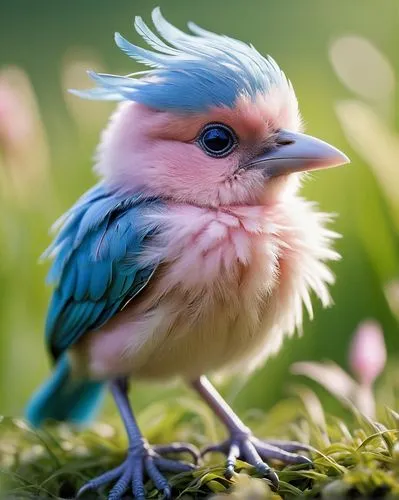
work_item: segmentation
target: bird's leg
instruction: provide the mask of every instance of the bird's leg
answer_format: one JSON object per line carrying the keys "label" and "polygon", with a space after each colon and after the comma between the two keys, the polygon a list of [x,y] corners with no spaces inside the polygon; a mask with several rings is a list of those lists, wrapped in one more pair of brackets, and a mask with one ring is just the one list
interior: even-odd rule
{"label": "bird's leg", "polygon": [[192,470],[194,465],[161,457],[161,453],[175,453],[186,452],[192,455],[196,463],[200,455],[193,446],[176,443],[166,446],[150,447],[142,435],[139,428],[128,399],[128,384],[126,379],[119,379],[111,382],[111,391],[123,421],[127,433],[129,444],[127,457],[122,464],[90,481],[79,490],[78,497],[82,496],[86,491],[95,490],[111,482],[115,483],[109,494],[109,500],[120,500],[129,489],[136,499],[145,499],[144,476],[148,476],[153,482],[156,488],[162,492],[165,498],[171,498],[171,489],[166,479],[160,471],[178,473]]}
{"label": "bird's leg", "polygon": [[218,451],[223,453],[227,456],[225,474],[227,478],[231,478],[235,469],[236,460],[239,458],[254,466],[261,475],[270,480],[272,484],[276,487],[278,486],[278,476],[269,466],[265,461],[268,459],[276,459],[288,464],[311,464],[311,461],[305,456],[294,453],[294,451],[305,450],[310,450],[307,446],[296,442],[274,441],[266,442],[254,437],[251,431],[238,417],[224,400],[205,376],[201,376],[200,378],[192,382],[192,386],[208,404],[227,428],[229,433],[229,438],[220,444],[212,445],[202,451],[203,455],[212,451]]}

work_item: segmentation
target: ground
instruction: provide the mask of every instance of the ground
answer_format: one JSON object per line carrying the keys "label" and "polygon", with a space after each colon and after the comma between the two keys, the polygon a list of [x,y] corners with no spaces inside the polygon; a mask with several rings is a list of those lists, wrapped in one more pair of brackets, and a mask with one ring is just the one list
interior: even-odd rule
{"label": "ground", "polygon": [[[305,403],[293,398],[282,402],[266,413],[252,411],[244,417],[259,437],[292,438],[311,445],[317,450],[311,453],[315,469],[310,470],[273,464],[279,469],[280,485],[279,492],[272,492],[266,482],[255,477],[253,469],[243,462],[239,463],[239,473],[230,481],[223,477],[223,457],[215,455],[197,471],[170,477],[175,499],[204,498],[220,499],[228,494],[233,498],[269,499],[290,499],[295,497],[322,498],[399,498],[399,414],[386,407],[381,424],[361,415],[355,409],[343,420],[325,414],[318,400],[310,398]],[[110,423],[96,423],[90,429],[79,432],[65,425],[49,426],[44,430],[34,432],[21,420],[4,418],[0,423],[0,489],[2,499],[45,498],[73,498],[77,489],[87,480],[122,461],[126,444],[125,435],[116,418]],[[191,399],[179,398],[151,405],[139,414],[139,423],[150,442],[189,441],[202,446],[223,437],[223,432],[207,407]],[[146,485],[148,498],[162,498],[149,481]],[[90,497],[98,499],[106,498],[106,490]]]}

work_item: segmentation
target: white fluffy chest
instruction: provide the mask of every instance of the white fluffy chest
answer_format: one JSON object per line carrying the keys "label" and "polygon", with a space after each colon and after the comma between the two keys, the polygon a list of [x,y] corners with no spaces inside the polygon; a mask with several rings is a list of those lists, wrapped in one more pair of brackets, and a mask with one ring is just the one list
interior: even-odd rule
{"label": "white fluffy chest", "polygon": [[218,369],[240,359],[259,345],[262,321],[267,311],[267,304],[275,287],[279,272],[279,253],[278,240],[275,235],[263,231],[255,224],[251,232],[243,226],[241,220],[229,214],[223,213],[210,220],[200,221],[204,224],[198,231],[192,232],[185,242],[173,242],[170,262],[156,290],[165,308],[163,314],[165,322],[170,325],[161,349],[157,351],[156,362],[140,371],[147,375],[167,374],[178,367],[178,371],[186,376],[194,377],[206,371]]}
{"label": "white fluffy chest", "polygon": [[284,334],[291,334],[302,321],[302,303],[311,311],[309,292],[312,288],[324,303],[328,303],[329,297],[326,285],[334,279],[322,261],[338,257],[329,247],[333,234],[324,229],[322,217],[311,210],[311,206],[298,199],[291,215],[279,207],[236,207],[217,211],[191,207],[171,207],[167,214],[157,215],[164,218],[161,225],[165,229],[143,256],[143,260],[164,262],[146,299],[124,310],[86,342],[86,352],[92,360],[92,372],[98,375],[129,373],[137,376],[162,378],[179,375],[190,378],[253,358],[253,365],[280,346]]}

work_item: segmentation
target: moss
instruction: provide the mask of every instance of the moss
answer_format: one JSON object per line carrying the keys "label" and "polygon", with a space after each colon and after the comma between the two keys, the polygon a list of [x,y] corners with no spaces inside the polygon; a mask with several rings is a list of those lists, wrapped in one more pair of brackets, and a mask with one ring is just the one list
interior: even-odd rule
{"label": "moss", "polygon": [[[361,415],[355,409],[346,421],[326,415],[316,417],[311,407],[305,407],[294,398],[282,402],[267,413],[252,412],[244,417],[259,437],[269,436],[295,439],[313,446],[316,450],[311,453],[314,465],[312,471],[298,466],[283,467],[278,464],[272,464],[279,470],[280,490],[273,493],[267,482],[256,477],[254,469],[243,462],[239,462],[237,475],[230,481],[223,477],[223,457],[215,455],[195,472],[169,476],[175,498],[183,499],[212,497],[219,500],[223,497],[261,499],[265,498],[288,499],[300,496],[312,498],[391,498],[399,496],[399,414],[387,409],[381,422],[375,422]],[[80,431],[65,425],[51,425],[40,431],[32,430],[21,420],[3,418],[0,424],[1,499],[38,498],[73,498],[77,489],[89,479],[120,463],[124,456],[126,445],[124,433],[119,423],[112,424],[96,423],[89,429]],[[189,399],[175,399],[148,406],[138,417],[144,433],[151,442],[188,441],[200,446],[223,437],[223,432],[207,407]],[[148,498],[161,498],[149,480],[146,485]],[[93,499],[106,498],[106,490],[92,495]]]}

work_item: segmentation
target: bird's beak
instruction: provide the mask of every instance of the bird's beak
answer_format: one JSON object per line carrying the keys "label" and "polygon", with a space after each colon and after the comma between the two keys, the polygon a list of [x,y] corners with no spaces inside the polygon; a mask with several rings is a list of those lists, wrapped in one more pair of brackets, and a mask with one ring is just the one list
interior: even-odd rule
{"label": "bird's beak", "polygon": [[292,132],[281,128],[278,134],[276,146],[263,152],[243,166],[245,170],[254,168],[262,170],[266,177],[271,177],[298,172],[314,170],[339,166],[349,163],[349,158],[343,153],[329,144],[321,140],[311,136],[296,132]]}

